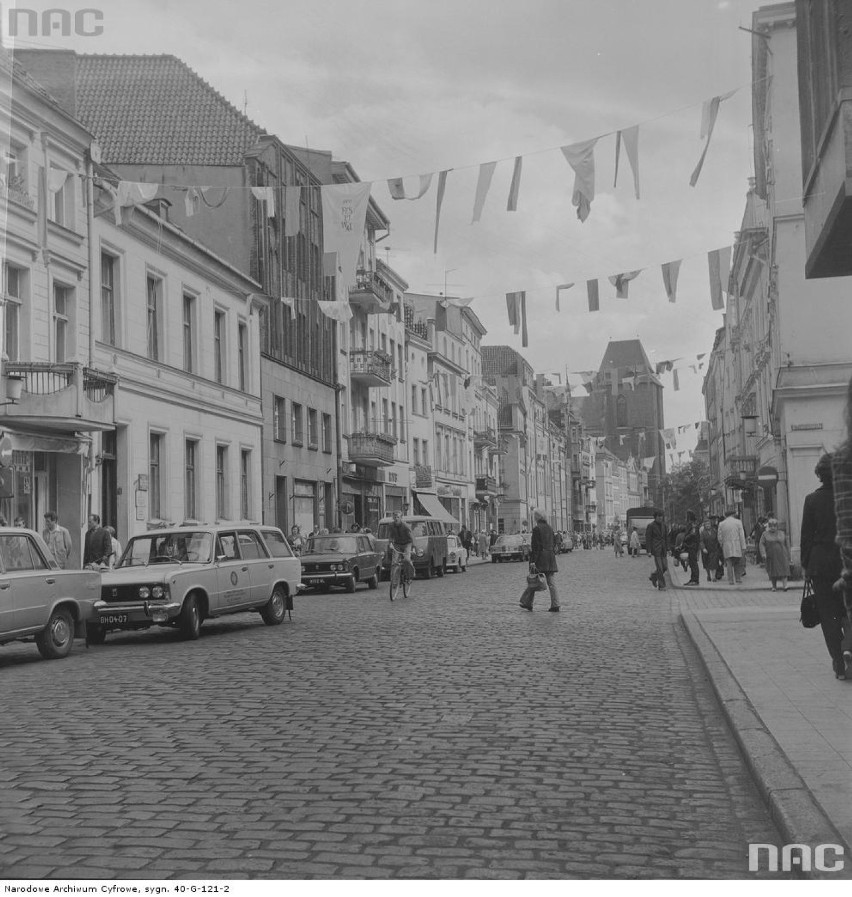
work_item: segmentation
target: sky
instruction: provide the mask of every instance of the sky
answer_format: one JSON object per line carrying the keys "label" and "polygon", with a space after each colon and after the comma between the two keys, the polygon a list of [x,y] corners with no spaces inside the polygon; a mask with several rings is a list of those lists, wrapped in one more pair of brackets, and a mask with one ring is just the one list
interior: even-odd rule
{"label": "sky", "polygon": [[[333,151],[334,157],[351,163],[391,221],[390,235],[379,244],[380,254],[416,291],[475,297],[472,307],[488,330],[485,342],[515,346],[542,373],[597,370],[610,339],[641,339],[652,362],[680,358],[680,391],[664,376],[666,426],[675,427],[703,420],[702,376],[688,369],[699,353],[709,353],[723,314],[710,306],[706,252],[732,244],[741,223],[752,168],[751,80],[751,13],[763,4],[746,0],[499,0],[247,0],[227,5],[195,0],[88,0],[65,9],[99,8],[104,31],[97,36],[26,35],[17,47],[73,48],[81,52],[175,54],[266,131],[289,143]],[[574,176],[558,147],[595,137],[596,194],[588,219],[581,223],[571,202]],[[392,201],[385,180],[403,176],[410,192],[420,174],[450,169],[441,214],[437,253],[433,253],[437,179],[419,201]],[[615,130],[639,125],[640,200],[635,199],[630,168],[622,148],[618,182],[614,188]],[[700,132],[703,101],[736,89],[722,104],[703,170],[695,188],[688,183],[703,148]],[[524,350],[507,319],[505,293],[520,290],[526,290],[530,345]],[[479,164],[498,161],[480,222],[470,223]],[[660,264],[683,258],[676,304],[669,303],[663,290]],[[523,164],[517,211],[506,211],[514,157],[521,155]],[[638,269],[627,299],[617,299],[607,277]],[[585,280],[600,280],[601,311],[588,312]],[[27,0],[16,5],[39,11],[60,6],[53,0]],[[555,287],[568,281],[577,285],[562,294],[561,313],[555,311]],[[680,451],[694,446],[694,431],[678,440]]]}

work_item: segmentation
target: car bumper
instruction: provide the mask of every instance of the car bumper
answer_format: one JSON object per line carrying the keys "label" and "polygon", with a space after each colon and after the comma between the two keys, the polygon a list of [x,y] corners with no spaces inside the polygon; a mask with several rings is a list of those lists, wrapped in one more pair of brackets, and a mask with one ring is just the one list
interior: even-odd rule
{"label": "car bumper", "polygon": [[131,603],[118,603],[114,604],[99,600],[94,603],[94,614],[91,621],[101,626],[112,627],[125,627],[130,628],[158,623],[167,623],[177,618],[181,610],[181,604],[176,602],[163,603],[153,602]]}
{"label": "car bumper", "polygon": [[318,573],[302,574],[302,582],[306,588],[317,585],[327,585],[344,584],[352,580],[352,572],[341,571],[329,572],[325,573]]}

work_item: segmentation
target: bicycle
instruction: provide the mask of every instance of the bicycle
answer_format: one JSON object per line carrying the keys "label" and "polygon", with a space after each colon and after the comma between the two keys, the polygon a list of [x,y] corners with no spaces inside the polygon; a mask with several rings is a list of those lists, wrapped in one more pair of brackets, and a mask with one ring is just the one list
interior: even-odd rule
{"label": "bicycle", "polygon": [[401,585],[404,599],[408,597],[410,593],[411,583],[411,563],[406,561],[404,553],[391,544],[388,549],[392,552],[391,566],[389,579],[390,581],[389,596],[391,602],[395,601]]}

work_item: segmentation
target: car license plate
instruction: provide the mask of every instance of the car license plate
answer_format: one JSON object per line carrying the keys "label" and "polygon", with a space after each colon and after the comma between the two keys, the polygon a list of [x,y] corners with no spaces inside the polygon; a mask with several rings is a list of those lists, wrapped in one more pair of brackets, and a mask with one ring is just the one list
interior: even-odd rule
{"label": "car license plate", "polygon": [[100,622],[102,625],[111,624],[120,624],[127,623],[129,619],[128,614],[109,614],[109,615],[100,615]]}

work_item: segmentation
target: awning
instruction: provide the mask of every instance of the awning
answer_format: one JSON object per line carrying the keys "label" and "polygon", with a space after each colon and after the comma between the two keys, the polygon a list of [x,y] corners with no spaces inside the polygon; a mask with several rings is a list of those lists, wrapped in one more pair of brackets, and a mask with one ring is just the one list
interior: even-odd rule
{"label": "awning", "polygon": [[417,497],[421,504],[429,515],[455,527],[460,527],[460,522],[450,514],[437,497],[436,495],[415,490]]}
{"label": "awning", "polygon": [[85,454],[89,440],[83,441],[75,437],[61,438],[50,436],[20,433],[6,430],[5,434],[11,441],[12,449],[16,451],[33,452],[47,452]]}

